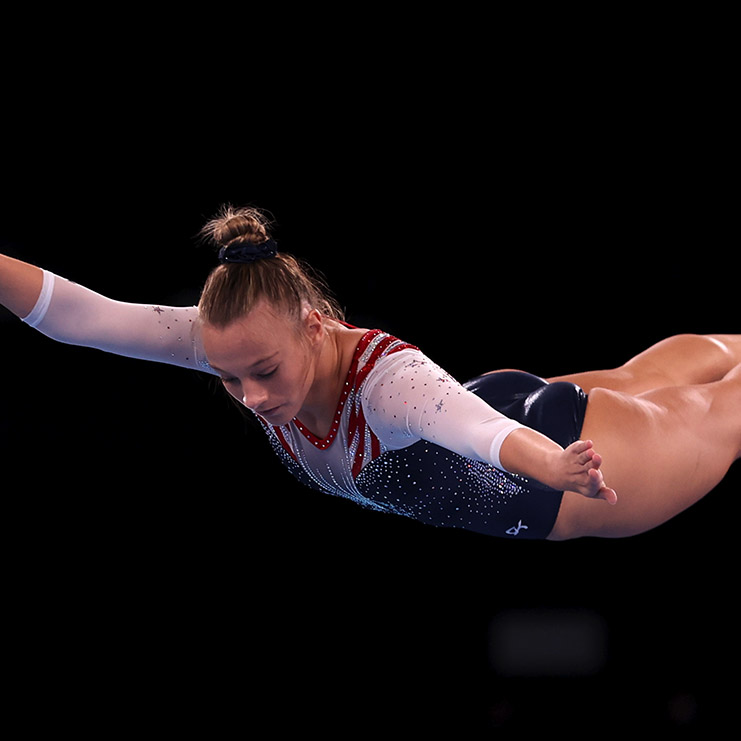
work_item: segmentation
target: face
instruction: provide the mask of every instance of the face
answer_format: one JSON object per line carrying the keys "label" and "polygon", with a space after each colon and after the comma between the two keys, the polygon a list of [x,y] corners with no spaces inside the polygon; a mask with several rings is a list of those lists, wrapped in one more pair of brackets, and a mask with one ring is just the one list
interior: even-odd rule
{"label": "face", "polygon": [[220,329],[205,324],[202,330],[205,351],[210,364],[219,374],[226,389],[235,399],[266,419],[271,425],[283,425],[298,415],[308,396],[314,379],[318,349],[322,338],[312,319],[312,314],[302,319],[304,336],[297,331],[295,318],[275,310],[270,304],[262,300],[247,316]]}

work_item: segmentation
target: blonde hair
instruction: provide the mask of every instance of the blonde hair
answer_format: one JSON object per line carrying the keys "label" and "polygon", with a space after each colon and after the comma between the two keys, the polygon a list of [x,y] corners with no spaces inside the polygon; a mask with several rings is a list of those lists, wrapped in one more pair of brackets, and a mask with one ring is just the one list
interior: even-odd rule
{"label": "blonde hair", "polygon": [[[262,258],[250,263],[233,263],[223,264],[214,269],[206,281],[199,303],[199,311],[202,319],[208,324],[221,328],[247,315],[262,298],[298,319],[305,304],[332,319],[344,321],[344,313],[330,292],[323,278],[307,264],[288,254],[280,252],[272,257]],[[225,204],[216,217],[208,221],[201,231],[202,238],[219,248],[248,243],[260,244],[271,238],[269,218],[261,211],[252,207],[237,208]]]}

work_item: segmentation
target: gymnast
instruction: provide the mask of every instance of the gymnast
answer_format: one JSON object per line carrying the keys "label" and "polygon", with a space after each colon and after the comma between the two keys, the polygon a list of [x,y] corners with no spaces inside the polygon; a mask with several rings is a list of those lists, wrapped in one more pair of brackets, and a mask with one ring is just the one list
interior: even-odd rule
{"label": "gymnast", "polygon": [[[503,538],[564,540],[582,537],[626,537],[650,530],[692,505],[715,487],[741,455],[741,335],[679,335],[663,340],[617,368],[544,379],[521,371],[492,371],[461,385],[419,349],[381,330],[350,326],[326,286],[308,266],[278,249],[267,219],[259,209],[226,207],[204,227],[203,235],[219,249],[219,264],[209,275],[197,307],[173,307],[118,302],[27,263],[0,255],[0,302],[29,325],[55,340],[137,358],[182,366],[218,376],[229,394],[256,417],[278,456],[296,478],[309,487],[352,500],[368,509],[409,517],[435,526],[456,527]],[[239,442],[227,441],[236,461]]]}

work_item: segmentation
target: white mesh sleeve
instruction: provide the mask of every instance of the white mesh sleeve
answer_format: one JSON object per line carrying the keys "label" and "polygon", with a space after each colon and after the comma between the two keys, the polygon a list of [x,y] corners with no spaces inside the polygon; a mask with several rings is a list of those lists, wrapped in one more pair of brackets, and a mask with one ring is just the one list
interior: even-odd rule
{"label": "white mesh sleeve", "polygon": [[174,307],[120,302],[105,297],[45,270],[42,291],[33,310],[23,321],[49,337],[60,342],[94,348],[123,356],[171,364],[213,373],[205,356],[200,338],[197,307]]}
{"label": "white mesh sleeve", "polygon": [[380,359],[362,386],[362,402],[366,421],[382,443],[391,449],[400,449],[423,439],[470,458],[488,463],[504,471],[499,458],[499,451],[506,437],[513,431],[524,426],[494,409],[482,399],[466,389],[441,368],[417,350],[405,350]]}

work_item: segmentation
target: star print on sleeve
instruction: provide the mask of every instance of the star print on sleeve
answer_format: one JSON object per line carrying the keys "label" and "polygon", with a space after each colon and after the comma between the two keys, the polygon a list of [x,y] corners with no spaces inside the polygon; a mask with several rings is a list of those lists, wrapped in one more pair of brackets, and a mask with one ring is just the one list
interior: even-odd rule
{"label": "star print on sleeve", "polygon": [[[418,351],[403,351],[377,363],[362,392],[366,419],[382,444],[392,449],[405,447],[419,440],[425,440],[465,457],[501,468],[499,449],[505,437],[521,424],[509,419],[463,386],[439,366]],[[418,353],[416,357],[409,357],[414,352]]]}

